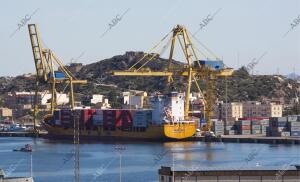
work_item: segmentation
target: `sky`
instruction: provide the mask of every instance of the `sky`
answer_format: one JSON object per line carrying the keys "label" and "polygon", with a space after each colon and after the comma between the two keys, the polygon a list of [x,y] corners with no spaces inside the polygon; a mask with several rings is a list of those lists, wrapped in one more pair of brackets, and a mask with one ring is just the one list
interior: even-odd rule
{"label": "sky", "polygon": [[[178,24],[184,25],[193,35],[196,31],[195,37],[217,56],[221,58],[228,67],[237,68],[247,65],[254,60],[258,62],[253,70],[253,74],[287,74],[293,72],[300,73],[300,0],[294,0],[168,0],[75,0],[43,0],[28,0],[24,1],[14,0],[2,0],[0,8],[0,63],[0,76],[13,76],[35,72],[33,57],[28,32],[27,23],[34,23],[38,26],[44,48],[50,48],[63,63],[78,62],[88,64],[118,55],[122,55],[127,51],[142,51],[147,52]],[[205,48],[196,41],[194,41],[196,47],[205,52]],[[180,53],[175,53],[175,59],[182,60]],[[168,57],[166,52],[162,57]],[[199,55],[200,59],[204,59]]]}

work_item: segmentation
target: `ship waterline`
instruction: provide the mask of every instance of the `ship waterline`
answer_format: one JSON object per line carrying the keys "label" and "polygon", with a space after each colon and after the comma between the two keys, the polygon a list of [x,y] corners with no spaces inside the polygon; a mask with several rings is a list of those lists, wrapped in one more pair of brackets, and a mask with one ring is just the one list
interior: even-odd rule
{"label": "ship waterline", "polygon": [[[94,140],[134,140],[132,141],[141,140],[151,140],[155,141],[164,140],[162,141],[169,140],[178,140],[187,138],[191,137],[195,134],[197,126],[195,122],[191,122],[187,123],[168,123],[161,125],[150,125],[146,128],[133,128],[125,130],[120,129],[116,128],[115,130],[106,130],[102,127],[94,127],[93,130],[80,130],[79,133],[81,139]],[[73,139],[74,133],[74,128],[68,128],[52,126],[44,122],[44,127],[48,132],[47,138],[58,139]]]}

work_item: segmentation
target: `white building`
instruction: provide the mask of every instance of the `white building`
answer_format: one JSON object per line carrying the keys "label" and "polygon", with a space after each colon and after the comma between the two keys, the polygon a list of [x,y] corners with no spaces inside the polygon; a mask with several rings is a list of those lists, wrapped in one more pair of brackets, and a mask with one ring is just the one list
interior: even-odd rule
{"label": "white building", "polygon": [[251,118],[252,117],[282,117],[282,105],[276,102],[269,102],[263,103],[255,101],[249,101],[247,102],[243,102],[243,117]]}
{"label": "white building", "polygon": [[[69,96],[67,94],[61,93],[60,93],[55,94],[57,95],[57,104],[60,105],[64,105],[69,103]],[[40,104],[42,105],[46,105],[52,102],[51,101],[52,94],[47,93],[45,94],[40,94],[42,95]]]}
{"label": "white building", "polygon": [[242,118],[243,116],[243,104],[238,102],[226,103],[221,102],[215,107],[214,112],[214,117],[225,121],[235,121],[239,118]]}
{"label": "white building", "polygon": [[93,96],[92,94],[92,99],[90,100],[91,104],[103,103],[103,100],[104,96],[100,94],[94,94]]}
{"label": "white building", "polygon": [[124,104],[123,108],[134,108],[136,109],[145,107],[144,106],[144,100],[147,96],[147,92],[141,91],[133,91],[133,93],[129,92],[123,92],[123,104]]}

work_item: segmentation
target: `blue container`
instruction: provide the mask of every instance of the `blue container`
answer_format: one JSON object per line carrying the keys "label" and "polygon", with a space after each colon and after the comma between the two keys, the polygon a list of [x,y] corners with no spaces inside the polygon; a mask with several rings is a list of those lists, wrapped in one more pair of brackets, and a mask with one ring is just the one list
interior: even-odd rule
{"label": "blue container", "polygon": [[[58,79],[62,79],[66,78],[65,74],[61,72],[55,72],[54,75],[55,73],[55,78]],[[52,78],[53,74],[51,73],[49,73],[48,76],[50,78]]]}
{"label": "blue container", "polygon": [[[224,65],[223,61],[217,60],[201,60],[199,61],[201,66],[202,65],[203,65],[212,69],[217,70],[224,69]],[[197,62],[196,64],[198,64]]]}
{"label": "blue container", "polygon": [[270,121],[269,125],[270,123],[270,126],[275,127],[287,127],[288,123],[287,121]]}

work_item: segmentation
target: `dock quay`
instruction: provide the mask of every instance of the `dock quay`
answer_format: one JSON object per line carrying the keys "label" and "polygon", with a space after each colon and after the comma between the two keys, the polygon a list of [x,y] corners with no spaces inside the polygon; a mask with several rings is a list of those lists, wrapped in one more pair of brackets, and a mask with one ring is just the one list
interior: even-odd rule
{"label": "dock quay", "polygon": [[[211,142],[215,142],[236,143],[255,143],[276,144],[300,144],[300,138],[298,137],[271,137],[252,135],[224,135],[220,137],[212,137],[206,138],[203,136],[198,136],[187,138],[181,141],[192,141]],[[47,132],[40,132],[37,134],[33,132],[0,132],[0,137],[46,137],[47,139]],[[163,142],[172,141],[176,141],[174,140],[163,140]],[[96,136],[93,140],[94,141],[98,141]],[[68,137],[64,137],[65,140]],[[99,141],[101,141],[100,139],[99,137]],[[128,138],[127,140],[124,141],[128,141]],[[122,141],[124,140],[119,140]]]}
{"label": "dock quay", "polygon": [[211,170],[207,169],[201,170],[197,168],[192,170],[188,169],[176,169],[174,172],[170,167],[166,167],[162,166],[158,171],[159,175],[159,182],[219,182],[275,182],[299,182],[300,176],[300,170],[298,166],[296,167],[294,166],[288,169],[252,169],[228,170],[229,169]]}
{"label": "dock quay", "polygon": [[44,132],[34,133],[36,132],[0,132],[0,137],[41,137],[45,135],[47,134]]}
{"label": "dock quay", "polygon": [[274,137],[255,135],[223,135],[219,137],[212,137],[206,138],[202,136],[197,136],[186,139],[189,141],[194,141],[213,142],[220,142],[239,143],[257,143],[276,144],[300,144],[300,138],[298,137]]}

